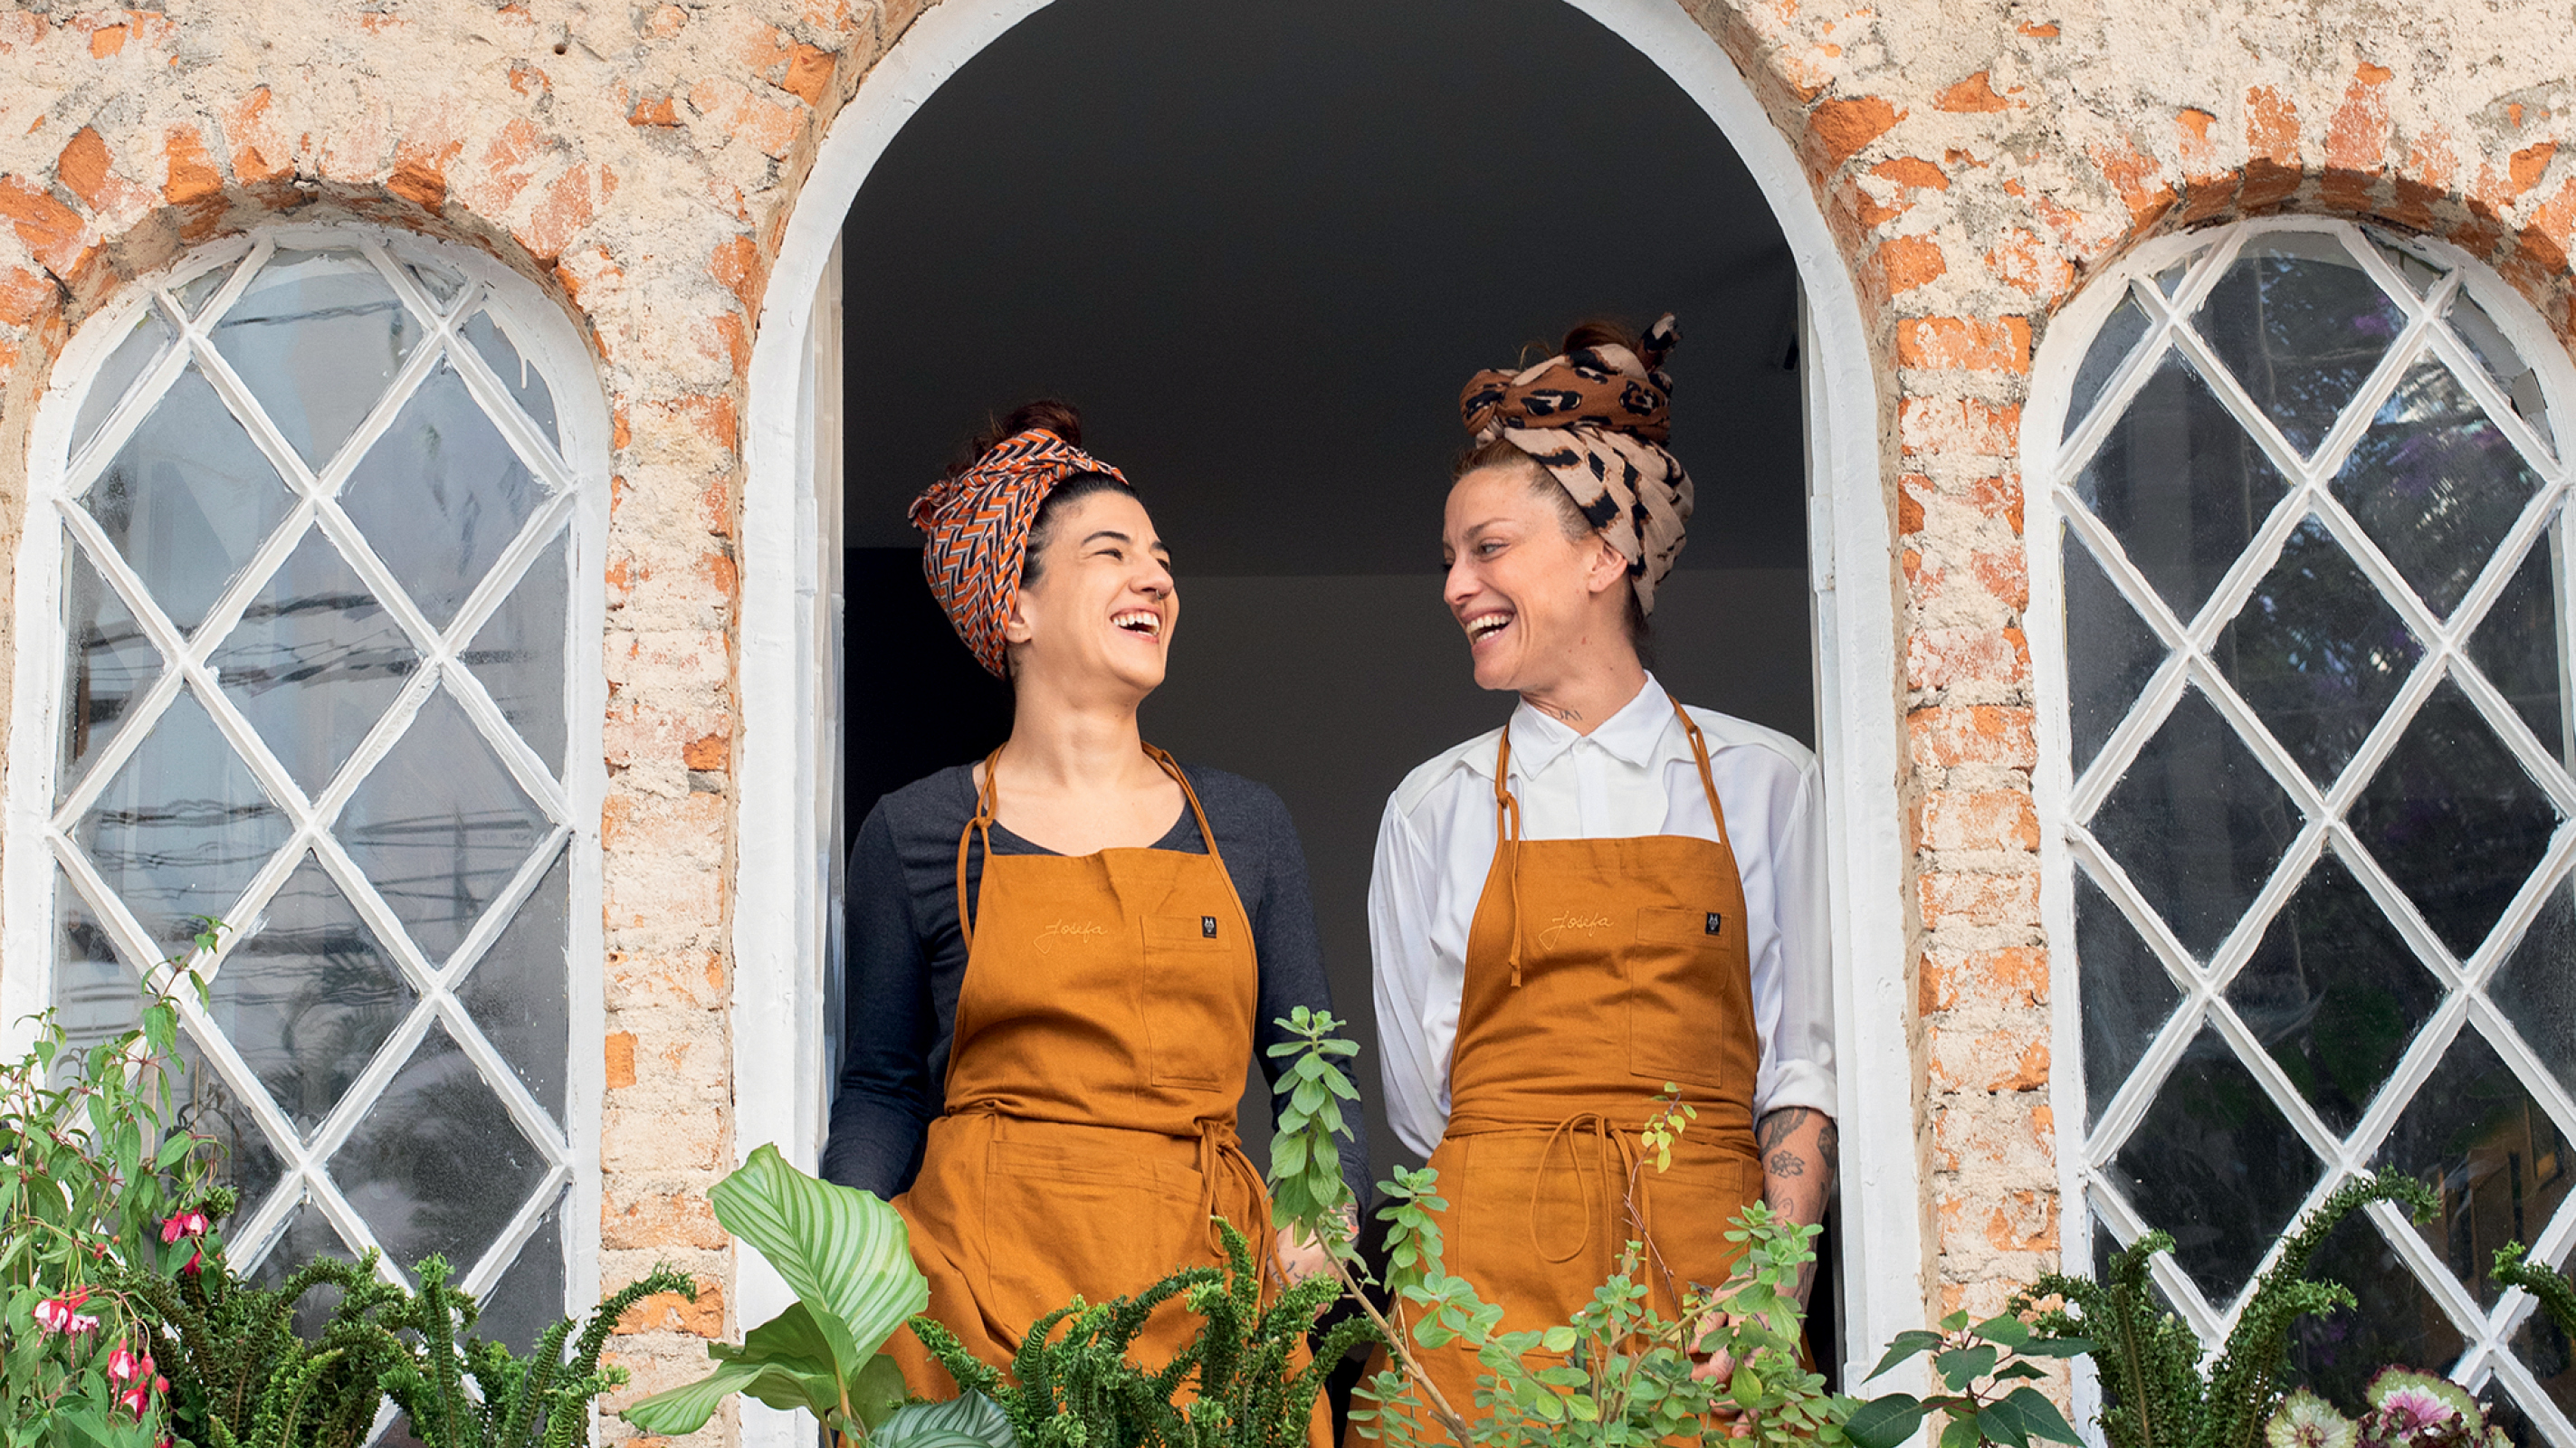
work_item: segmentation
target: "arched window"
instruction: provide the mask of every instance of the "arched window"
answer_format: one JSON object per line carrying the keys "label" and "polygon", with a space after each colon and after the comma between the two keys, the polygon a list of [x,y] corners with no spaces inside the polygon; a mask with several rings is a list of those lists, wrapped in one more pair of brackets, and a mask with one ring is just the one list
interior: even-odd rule
{"label": "arched window", "polygon": [[77,1035],[133,1020],[138,976],[189,950],[197,916],[221,920],[220,944],[195,960],[211,1001],[181,995],[196,1121],[226,1139],[242,1205],[228,1243],[236,1261],[272,1273],[313,1253],[383,1248],[389,1273],[441,1252],[489,1303],[486,1331],[521,1342],[562,1312],[577,1280],[580,1214],[566,1204],[595,1154],[596,1083],[577,1079],[575,1033],[595,1036],[597,951],[596,606],[573,581],[596,577],[605,416],[584,352],[559,314],[521,279],[477,255],[370,228],[280,230],[201,253],[123,299],[74,338],[38,426],[18,616],[61,621],[58,643],[22,632],[20,747],[11,753],[9,1006],[58,1006]]}
{"label": "arched window", "polygon": [[2511,1238],[2564,1263],[2576,1221],[2566,1209],[2576,1158],[2576,905],[2567,472],[2553,428],[2571,415],[2567,358],[2532,310],[2481,267],[2453,251],[2340,223],[2296,218],[2157,242],[2069,310],[2056,375],[2042,377],[2031,423],[2042,506],[2038,658],[2052,750],[2052,934],[2071,950],[2082,1080],[2061,1080],[2063,1150],[2098,1256],[2157,1227],[2177,1242],[2156,1280],[2204,1341],[2216,1343],[2285,1227],[2353,1174],[2389,1167],[2418,1176],[2442,1197],[2442,1217],[2418,1228],[2387,1208],[2344,1224],[2314,1266],[2354,1286],[2363,1310],[2302,1327],[2300,1364],[2332,1396],[2357,1401],[2361,1373],[2396,1360],[2498,1384],[2559,1443],[2571,1436],[2551,1398],[2576,1386],[2566,1341],[2485,1275],[2494,1250]]}

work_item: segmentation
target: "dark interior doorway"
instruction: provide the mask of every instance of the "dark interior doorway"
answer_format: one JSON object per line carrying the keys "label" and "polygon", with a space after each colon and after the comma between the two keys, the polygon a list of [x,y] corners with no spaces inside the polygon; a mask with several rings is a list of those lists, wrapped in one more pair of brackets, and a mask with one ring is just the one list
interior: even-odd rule
{"label": "dark interior doorway", "polygon": [[[1418,761],[1502,721],[1512,701],[1474,688],[1459,633],[1439,603],[1438,530],[1449,462],[1463,443],[1454,399],[1473,369],[1547,355],[1574,320],[1679,315],[1674,444],[1699,488],[1689,545],[1657,609],[1657,674],[1679,697],[1814,740],[1796,271],[1770,207],[1716,126],[1648,57],[1561,0],[1057,0],[980,52],[922,106],[869,175],[845,226],[846,821],[853,832],[880,793],[986,751],[1007,732],[1007,696],[959,647],[924,587],[905,506],[988,415],[1039,394],[1069,397],[1084,410],[1088,446],[1133,478],[1173,551],[1184,607],[1169,680],[1144,713],[1148,739],[1277,789],[1300,825],[1339,1012],[1356,1021],[1377,1169],[1407,1158],[1376,1109],[1365,903],[1375,830],[1388,792]],[[1258,1161],[1268,1104],[1253,1092],[1244,1122]],[[1812,1340],[1833,1344],[1824,1292]]]}

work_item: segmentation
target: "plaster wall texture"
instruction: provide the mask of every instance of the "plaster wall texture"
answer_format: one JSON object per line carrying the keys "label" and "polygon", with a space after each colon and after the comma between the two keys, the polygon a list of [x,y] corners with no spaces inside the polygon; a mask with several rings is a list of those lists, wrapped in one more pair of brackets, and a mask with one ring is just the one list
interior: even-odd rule
{"label": "plaster wall texture", "polygon": [[[542,285],[590,340],[614,419],[604,656],[608,676],[602,1282],[615,1284],[666,1258],[702,1275],[707,1294],[637,1308],[616,1350],[645,1392],[696,1372],[701,1337],[733,1332],[731,1254],[702,1197],[735,1155],[727,908],[737,810],[736,569],[745,373],[775,244],[821,133],[921,7],[912,0],[708,0],[687,4],[374,0],[342,5],[170,0],[137,9],[21,0],[0,15],[0,536],[12,560],[23,521],[28,423],[68,331],[130,281],[199,242],[275,216],[358,215],[479,245]],[[2576,329],[2576,149],[2576,38],[2566,6],[2530,0],[2232,0],[2146,7],[2089,0],[1685,0],[1737,63],[1801,158],[1861,295],[1873,349],[1901,666],[1881,699],[1852,701],[1902,715],[1907,900],[1929,1308],[1991,1307],[2058,1258],[2049,949],[2040,914],[2035,734],[2019,445],[2032,356],[2056,308],[2128,245],[2176,228],[2287,210],[2360,217],[2443,237],[2496,266],[2566,337]]]}

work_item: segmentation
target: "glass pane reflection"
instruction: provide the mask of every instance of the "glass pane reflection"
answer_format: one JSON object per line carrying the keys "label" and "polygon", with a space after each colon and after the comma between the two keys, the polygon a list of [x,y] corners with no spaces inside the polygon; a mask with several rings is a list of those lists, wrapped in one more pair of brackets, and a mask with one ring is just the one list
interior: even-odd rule
{"label": "glass pane reflection", "polygon": [[256,929],[235,945],[210,984],[210,1016],[236,1047],[283,1114],[308,1136],[321,1124],[381,1044],[399,1026],[413,998],[397,967],[314,857],[308,853],[262,913]]}
{"label": "glass pane reflection", "polygon": [[434,1024],[409,1061],[395,1075],[383,1097],[330,1162],[330,1173],[394,1262],[407,1266],[434,1252],[446,1254],[459,1271],[480,1258],[548,1171],[544,1156],[521,1135],[500,1101],[442,1026]]}
{"label": "glass pane reflection", "polygon": [[2377,1165],[2411,1174],[2435,1189],[2441,1200],[2440,1218],[2414,1229],[2484,1305],[2491,1308],[2502,1292],[2487,1277],[2494,1251],[2512,1241],[2531,1244],[2567,1195],[2571,1162],[2568,1140],[2493,1048],[2473,1027],[2464,1027],[2382,1146]]}
{"label": "glass pane reflection", "polygon": [[335,829],[353,859],[386,900],[433,964],[446,959],[551,828],[453,699],[442,689],[431,697],[405,734],[353,794]]}
{"label": "glass pane reflection", "polygon": [[182,631],[193,631],[222,590],[287,513],[292,500],[278,474],[201,374],[191,367],[182,374],[120,450],[86,497],[86,507],[140,578],[153,599]]}
{"label": "glass pane reflection", "polygon": [[2169,352],[2075,481],[2077,495],[2116,535],[2128,557],[2181,619],[2188,622],[2287,490],[2287,483],[2180,352]]}
{"label": "glass pane reflection", "polygon": [[2101,392],[2147,330],[2148,318],[2133,296],[2124,296],[2087,350],[2075,379],[2061,436],[2070,436],[2086,420]]}
{"label": "glass pane reflection", "polygon": [[2204,1025],[2162,1086],[2147,1114],[2105,1171],[2147,1221],[2173,1235],[2175,1260],[2216,1303],[2231,1300],[2290,1221],[2321,1172],[2320,1164],[2213,1027]]}
{"label": "glass pane reflection", "polygon": [[2404,316],[2333,235],[2320,232],[2277,232],[2250,239],[2206,297],[2192,323],[2257,404],[2302,455],[2310,454],[2385,354],[2404,325]]}
{"label": "glass pane reflection", "polygon": [[127,333],[93,375],[87,394],[75,418],[70,450],[77,455],[88,443],[138,377],[159,359],[174,334],[155,306],[147,306],[132,320]]}
{"label": "glass pane reflection", "polygon": [[2249,1028],[2325,1122],[2339,1135],[2350,1132],[2440,998],[2440,986],[2339,859],[2323,857],[2272,922],[2250,960],[2230,984],[2227,996]]}
{"label": "glass pane reflection", "polygon": [[2236,924],[2279,861],[2296,831],[2296,817],[2288,798],[2196,688],[2187,692],[2105,801],[2090,825],[2094,834],[2127,871],[2140,893],[2195,957],[2205,960]]}
{"label": "glass pane reflection", "polygon": [[2437,616],[2446,617],[2456,608],[2538,486],[2537,475],[2447,369],[2429,358],[2413,366],[2359,441],[2332,483],[2332,490]]}
{"label": "glass pane reflection", "polygon": [[2310,1260],[2309,1277],[2340,1281],[2354,1292],[2357,1308],[2298,1319],[2291,1328],[2291,1381],[2311,1388],[2349,1412],[2364,1405],[2364,1388],[2381,1368],[2395,1362],[2447,1373],[2466,1345],[2456,1327],[2397,1254],[2367,1210],[2347,1217],[2327,1237]]}
{"label": "glass pane reflection", "polygon": [[2167,653],[2166,646],[2113,586],[2084,543],[2066,528],[2062,540],[2073,757],[2078,774],[2088,767],[2126,715]]}
{"label": "glass pane reflection", "polygon": [[564,646],[570,603],[566,560],[567,536],[560,535],[542,550],[460,656],[481,682],[513,729],[559,777],[566,747]]}
{"label": "glass pane reflection", "polygon": [[2467,647],[2472,659],[2529,725],[2544,750],[2565,762],[2571,757],[2562,702],[2563,608],[2554,559],[2555,533],[2537,541],[2479,624]]}
{"label": "glass pane reflection", "polygon": [[2346,815],[2354,832],[2410,898],[2445,945],[2463,958],[2475,950],[2546,850],[2559,817],[2550,802],[2456,686],[2445,679],[2420,709],[2384,765]]}
{"label": "glass pane reflection", "polygon": [[320,530],[311,528],[281,567],[248,602],[241,619],[210,660],[225,690],[308,796],[319,794],[395,698],[420,661],[409,640]]}
{"label": "glass pane reflection", "polygon": [[2576,885],[2563,878],[2545,897],[2523,937],[2488,982],[2488,996],[2565,1088],[2576,1093],[2576,893]]}
{"label": "glass pane reflection", "polygon": [[160,671],[161,656],[143,632],[141,624],[79,546],[66,539],[64,606],[67,654],[56,790],[57,803],[81,783],[105,744]]}
{"label": "glass pane reflection", "polygon": [[559,446],[555,409],[550,388],[542,375],[486,310],[478,313],[458,330],[480,355],[545,439]]}
{"label": "glass pane reflection", "polygon": [[2180,1002],[2180,994],[2160,961],[2085,870],[2076,871],[2075,921],[2081,974],[2082,1018],[2088,1128],[2095,1124]]}
{"label": "glass pane reflection", "polygon": [[324,467],[381,398],[423,330],[364,256],[354,251],[305,252],[280,249],[215,325],[210,338],[286,439],[316,472]]}
{"label": "glass pane reflection", "polygon": [[288,836],[288,825],[191,692],[183,690],[75,827],[74,839],[165,954],[182,950],[194,933],[193,918],[207,915],[240,926],[231,916],[242,888]]}
{"label": "glass pane reflection", "polygon": [[2330,786],[2386,709],[2423,653],[2422,646],[2320,522],[2311,515],[2286,541],[2283,553],[2212,647],[2213,662],[2318,787]]}
{"label": "glass pane reflection", "polygon": [[343,505],[369,543],[434,625],[442,627],[544,500],[537,481],[471,397],[450,364],[443,358],[355,469],[342,496]]}
{"label": "glass pane reflection", "polygon": [[533,1096],[559,1125],[563,1120],[566,1065],[571,1049],[567,992],[569,903],[569,857],[560,854],[534,892],[520,906],[509,925],[457,988],[458,997],[489,1041],[510,1065]]}

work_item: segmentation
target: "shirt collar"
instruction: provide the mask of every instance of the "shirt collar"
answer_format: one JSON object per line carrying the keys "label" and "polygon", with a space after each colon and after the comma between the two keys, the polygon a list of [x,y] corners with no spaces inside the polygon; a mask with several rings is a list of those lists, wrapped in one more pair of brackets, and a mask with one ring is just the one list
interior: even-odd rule
{"label": "shirt collar", "polygon": [[1640,769],[1652,765],[1674,716],[1671,699],[1650,672],[1637,695],[1587,736],[1523,701],[1516,706],[1507,725],[1514,758],[1526,775],[1542,772],[1579,740],[1588,739],[1612,756]]}

